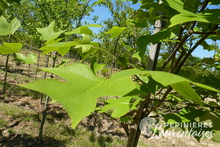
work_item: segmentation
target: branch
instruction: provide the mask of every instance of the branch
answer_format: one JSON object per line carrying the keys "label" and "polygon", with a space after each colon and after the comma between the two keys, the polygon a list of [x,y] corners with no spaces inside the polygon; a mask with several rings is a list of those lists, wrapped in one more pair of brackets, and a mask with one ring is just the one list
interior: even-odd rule
{"label": "branch", "polygon": [[32,46],[26,43],[17,37],[16,35],[12,34],[13,37],[23,44],[32,48],[39,50],[39,48]]}
{"label": "branch", "polygon": [[[191,36],[193,32],[192,31],[197,22],[193,22],[189,28],[186,35],[184,36],[182,40],[180,40],[180,44],[179,42],[170,56],[169,56],[163,65],[160,70],[163,71],[166,67],[173,57],[175,57],[177,51],[182,47],[185,42],[186,42],[187,38]],[[205,0],[205,3],[204,1],[202,8],[198,11],[200,12],[204,11],[208,4],[210,0]],[[179,33],[183,33],[184,30],[183,28],[183,31]],[[186,28],[187,24],[186,24],[184,28],[185,28]],[[179,35],[179,36],[183,37],[180,35]]]}
{"label": "branch", "polygon": [[[162,100],[164,101],[156,99],[149,99],[153,101],[157,101],[161,102],[162,101],[162,102],[167,102],[179,104],[183,104],[189,106],[202,106],[198,104],[188,103],[181,102],[168,100]],[[206,104],[204,104],[204,107],[215,108],[216,109],[220,109],[220,106],[216,107],[218,106],[213,106]]]}
{"label": "branch", "polygon": [[207,35],[218,35],[218,33],[214,32],[200,32],[192,31],[192,34],[196,34]]}
{"label": "branch", "polygon": [[173,73],[178,73],[184,64],[185,62],[194,50],[206,39],[209,35],[206,35],[204,36],[194,45],[192,49],[190,49],[181,62],[179,66],[177,66],[178,62],[176,65],[177,67],[176,71]]}
{"label": "branch", "polygon": [[149,112],[149,113],[156,110],[157,108],[161,106],[161,105],[165,100],[167,96],[170,92],[172,89],[173,88],[171,88],[167,89],[167,90],[164,94],[162,98],[157,106],[152,108]]}

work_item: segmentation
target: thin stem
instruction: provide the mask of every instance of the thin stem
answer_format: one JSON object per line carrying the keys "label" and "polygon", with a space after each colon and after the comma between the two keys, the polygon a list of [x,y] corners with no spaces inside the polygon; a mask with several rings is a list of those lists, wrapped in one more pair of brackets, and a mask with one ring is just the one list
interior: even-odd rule
{"label": "thin stem", "polygon": [[[186,103],[177,101],[165,100],[163,100],[163,101],[162,100],[156,99],[149,99],[153,101],[157,101],[161,102],[162,101],[163,104],[163,102],[165,102],[174,103],[183,105],[192,106],[200,106],[202,105],[190,103]],[[216,109],[220,109],[220,107],[210,105],[204,104],[204,107],[215,108]]]}
{"label": "thin stem", "polygon": [[5,74],[4,78],[3,89],[2,93],[4,96],[6,89],[7,82],[8,68],[9,55],[8,53],[6,57],[5,70]]}
{"label": "thin stem", "polygon": [[48,95],[46,98],[46,100],[43,112],[42,113],[42,117],[41,124],[39,130],[39,138],[42,144],[42,142],[43,128],[45,123],[47,111],[49,99]]}
{"label": "thin stem", "polygon": [[118,60],[118,58],[114,55],[107,51],[101,48],[93,46],[93,48],[96,48],[108,54],[114,58],[119,61],[121,60]]}
{"label": "thin stem", "polygon": [[190,49],[181,62],[179,66],[178,64],[176,71],[173,73],[178,73],[182,67],[185,62],[194,50],[206,39],[209,35],[206,35],[204,36],[194,45],[192,49]]}
{"label": "thin stem", "polygon": [[[182,47],[188,38],[192,35],[192,33],[191,29],[192,31],[197,22],[193,22],[190,26],[188,30],[186,35],[184,36],[182,40],[180,40],[180,41],[176,46],[174,50],[165,62],[161,68],[161,71],[163,71],[171,60],[171,59],[175,57],[177,51],[181,48],[182,48]],[[182,32],[179,33],[183,33],[184,29],[183,28]],[[188,24],[185,25],[185,26],[186,27]]]}
{"label": "thin stem", "polygon": [[23,44],[30,47],[38,50],[40,48],[38,48],[26,43],[17,37],[16,35],[12,34],[13,37]]}
{"label": "thin stem", "polygon": [[152,108],[149,112],[149,113],[156,110],[158,108],[159,108],[166,98],[168,94],[169,94],[172,89],[173,88],[171,88],[167,89],[167,90],[164,94],[162,98],[157,106]]}

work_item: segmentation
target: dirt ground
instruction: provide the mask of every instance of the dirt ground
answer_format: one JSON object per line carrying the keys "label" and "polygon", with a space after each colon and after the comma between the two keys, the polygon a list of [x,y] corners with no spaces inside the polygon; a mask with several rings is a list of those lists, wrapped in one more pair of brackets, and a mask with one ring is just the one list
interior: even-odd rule
{"label": "dirt ground", "polygon": [[[44,135],[41,141],[38,136],[39,131],[40,119],[41,119],[40,114],[43,109],[42,105],[39,104],[39,100],[27,96],[25,97],[19,97],[13,96],[11,97],[0,97],[0,106],[1,104],[0,113],[1,118],[0,135],[0,147],[36,147],[43,146],[60,147],[65,146],[64,142],[63,142],[49,134]],[[112,138],[119,138],[123,140],[126,140],[125,134],[122,128],[116,122],[112,121],[108,118],[99,114],[93,114],[83,120],[80,124],[80,126],[92,131],[95,133],[95,136],[99,136],[102,134],[106,134],[112,136]],[[142,135],[140,139],[139,147],[151,146],[160,147],[158,146],[168,147],[211,147],[220,146],[220,143],[209,140],[203,140],[199,143],[193,138],[176,138],[172,137],[168,138],[152,138],[147,139]],[[68,127],[69,131],[73,131],[70,127],[70,121],[68,116],[59,104],[55,103],[49,105],[48,110],[48,116],[47,123],[45,123],[46,128],[51,123],[64,123]]]}

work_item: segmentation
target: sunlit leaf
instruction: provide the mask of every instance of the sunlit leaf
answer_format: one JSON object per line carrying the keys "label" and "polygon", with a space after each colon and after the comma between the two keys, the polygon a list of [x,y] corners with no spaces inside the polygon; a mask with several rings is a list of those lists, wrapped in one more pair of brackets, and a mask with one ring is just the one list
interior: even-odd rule
{"label": "sunlit leaf", "polygon": [[111,109],[113,109],[113,113],[111,115],[112,117],[117,118],[118,118],[124,115],[129,111],[130,107],[131,103],[130,105],[130,99],[131,101],[132,97],[121,97],[117,99],[110,99],[106,101],[105,102],[109,103],[107,104],[102,108],[100,112],[103,113],[101,112],[105,112]]}
{"label": "sunlit leaf", "polygon": [[43,69],[43,71],[53,73],[65,79],[65,82],[58,81],[53,79],[48,79],[40,80],[23,85],[19,85],[21,86],[47,94],[58,102],[62,104],[70,117],[72,121],[72,127],[76,127],[80,120],[91,113],[94,109],[96,105],[96,98],[107,95],[115,95],[122,96],[128,93],[135,88],[134,84],[129,77],[122,77],[119,79],[114,79],[114,78],[107,80],[98,77],[94,75],[93,71],[87,66],[82,64],[71,64],[73,65],[66,66],[59,68],[55,68]]}
{"label": "sunlit leaf", "polygon": [[19,21],[15,18],[9,23],[7,21],[5,17],[1,16],[0,19],[0,35],[5,35],[14,34],[15,31],[21,26]]}
{"label": "sunlit leaf", "polygon": [[107,34],[111,34],[111,37],[109,38],[115,38],[119,36],[126,28],[127,27],[123,27],[113,26],[110,30],[105,33]]}
{"label": "sunlit leaf", "polygon": [[85,25],[72,30],[72,31],[64,33],[67,34],[83,34],[93,36],[93,32],[92,31],[89,27],[102,27],[102,25],[96,24],[88,24],[90,25]]}
{"label": "sunlit leaf", "polygon": [[26,64],[38,63],[37,62],[37,56],[34,54],[30,54],[30,55],[26,57],[24,54],[20,53],[16,53],[16,58],[14,59],[15,61],[18,60],[22,61]]}
{"label": "sunlit leaf", "polygon": [[37,31],[41,34],[42,34],[43,39],[49,41],[47,40],[55,39],[61,34],[66,31],[64,30],[57,32],[54,31],[54,26],[55,22],[53,21],[50,25],[44,28],[37,28]]}
{"label": "sunlit leaf", "polygon": [[194,13],[189,11],[190,10],[185,9],[184,4],[185,3],[181,0],[166,0],[171,8],[172,8],[179,12],[188,16],[195,16],[195,14]]}
{"label": "sunlit leaf", "polygon": [[[43,71],[53,73],[65,79],[65,81],[60,81],[53,79],[46,79],[40,80],[23,85],[19,85],[24,87],[44,93],[54,99],[58,102],[62,104],[69,115],[72,121],[72,126],[75,127],[79,123],[81,119],[90,114],[94,109],[96,105],[96,101],[98,97],[107,96],[131,96],[144,93],[138,90],[136,86],[131,77],[133,75],[137,75],[142,74],[153,77],[151,78],[164,86],[172,86],[178,93],[186,98],[195,102],[202,105],[200,98],[195,92],[190,85],[191,81],[187,79],[177,75],[169,73],[158,71],[147,71],[135,69],[126,70],[122,71],[112,74],[109,79],[101,78],[95,75],[93,71],[87,66],[82,64],[73,64],[58,68],[53,68],[43,69]],[[113,115],[114,117],[123,115],[120,111],[124,112],[128,110],[128,101],[125,102],[123,98],[116,103],[121,106],[122,104],[125,110],[117,109]],[[207,87],[212,90],[218,91],[218,90]],[[204,88],[208,88],[204,86],[198,85]]]}
{"label": "sunlit leaf", "polygon": [[79,43],[73,42],[75,41],[63,42],[57,42],[60,40],[51,40],[51,41],[46,43],[46,46],[41,47],[40,50],[43,50],[42,54],[46,54],[52,52],[52,51],[56,51],[63,56],[70,50],[71,46],[74,46],[78,44]]}
{"label": "sunlit leaf", "polygon": [[179,83],[171,84],[171,87],[178,93],[185,98],[189,100],[191,100],[195,102],[200,105],[204,105],[203,104],[200,97],[194,90],[190,85],[189,83],[185,82],[181,82]]}
{"label": "sunlit leaf", "polygon": [[176,25],[192,21],[196,21],[200,22],[211,23],[220,24],[220,18],[219,20],[220,16],[220,11],[219,9],[215,10],[217,9],[213,9],[211,10],[207,10],[201,13],[196,14],[195,16],[191,16],[184,14],[178,14],[174,16],[170,19],[171,25],[170,23],[169,27],[172,27]]}
{"label": "sunlit leaf", "polygon": [[0,54],[4,55],[5,54],[16,53],[20,52],[20,50],[22,47],[23,46],[22,43],[8,43],[4,42],[2,47],[1,45],[0,48]]}
{"label": "sunlit leaf", "polygon": [[91,63],[91,66],[90,66],[92,70],[93,70],[96,75],[98,71],[102,70],[105,65],[104,64],[100,64],[96,62],[96,58],[94,57]]}

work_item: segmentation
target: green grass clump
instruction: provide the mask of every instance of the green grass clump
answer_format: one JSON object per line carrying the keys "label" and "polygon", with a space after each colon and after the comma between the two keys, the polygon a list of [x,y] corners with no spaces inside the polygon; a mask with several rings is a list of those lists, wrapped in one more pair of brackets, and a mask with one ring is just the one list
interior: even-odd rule
{"label": "green grass clump", "polygon": [[220,142],[220,133],[213,133],[212,136],[211,140],[215,142]]}

